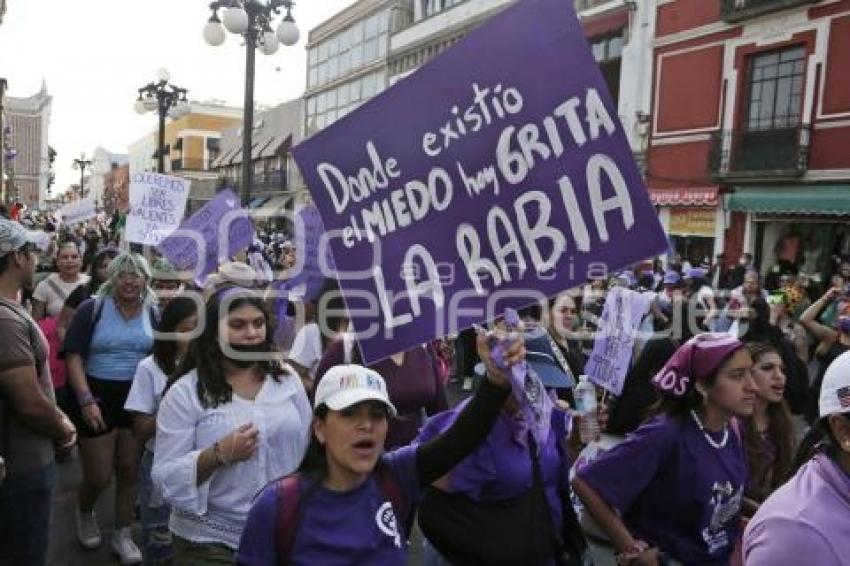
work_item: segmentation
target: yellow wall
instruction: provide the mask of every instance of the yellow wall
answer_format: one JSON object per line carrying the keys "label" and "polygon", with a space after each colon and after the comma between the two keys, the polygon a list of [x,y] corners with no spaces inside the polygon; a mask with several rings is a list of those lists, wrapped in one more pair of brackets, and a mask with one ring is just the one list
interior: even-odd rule
{"label": "yellow wall", "polygon": [[241,119],[203,114],[190,114],[167,124],[165,130],[165,143],[172,148],[171,159],[175,158],[180,154],[175,152],[174,145],[178,137],[184,137],[182,154],[182,158],[186,164],[203,160],[205,141],[202,136],[180,136],[181,132],[188,130],[216,131],[221,132],[241,123]]}

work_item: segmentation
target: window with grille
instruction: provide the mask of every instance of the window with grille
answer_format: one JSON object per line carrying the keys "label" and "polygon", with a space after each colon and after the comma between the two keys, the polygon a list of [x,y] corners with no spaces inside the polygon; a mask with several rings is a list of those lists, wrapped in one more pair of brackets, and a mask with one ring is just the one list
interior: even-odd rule
{"label": "window with grille", "polygon": [[755,55],[750,60],[748,103],[745,125],[748,131],[771,130],[793,128],[800,124],[801,117],[802,97],[806,52],[804,47],[794,47],[785,50]]}

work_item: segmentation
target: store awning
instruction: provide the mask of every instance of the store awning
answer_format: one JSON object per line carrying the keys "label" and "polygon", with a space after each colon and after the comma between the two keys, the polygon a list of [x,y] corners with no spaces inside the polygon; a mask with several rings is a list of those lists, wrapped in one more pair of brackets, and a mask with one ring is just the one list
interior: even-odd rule
{"label": "store awning", "polygon": [[291,143],[292,138],[291,134],[281,134],[274,137],[261,153],[261,157],[265,158],[272,156],[283,148]]}
{"label": "store awning", "polygon": [[825,184],[803,184],[790,186],[735,187],[735,192],[729,196],[727,208],[733,211],[769,214],[832,215],[850,215],[850,184],[835,185]]}
{"label": "store awning", "polygon": [[717,206],[718,202],[719,186],[698,186],[696,187],[652,188],[649,189],[650,197],[654,206],[685,206],[708,207]]}
{"label": "store awning", "polygon": [[292,193],[287,195],[279,195],[271,198],[262,206],[256,209],[258,220],[263,220],[270,219],[274,217],[282,215],[289,201],[295,197]]}

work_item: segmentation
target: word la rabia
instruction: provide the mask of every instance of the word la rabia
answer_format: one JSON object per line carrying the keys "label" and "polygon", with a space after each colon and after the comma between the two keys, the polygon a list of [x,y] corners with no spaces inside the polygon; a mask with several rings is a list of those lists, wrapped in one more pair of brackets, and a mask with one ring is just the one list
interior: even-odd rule
{"label": "word la rabia", "polygon": [[[536,187],[517,191],[517,197],[508,206],[491,205],[486,215],[486,234],[480,234],[474,224],[463,222],[455,227],[456,258],[461,260],[471,286],[479,296],[525,275],[530,266],[538,275],[556,270],[568,248],[583,253],[590,253],[593,240],[605,245],[610,239],[608,225],[614,212],[627,231],[635,224],[633,205],[626,181],[616,161],[602,152],[592,152],[586,159],[583,179],[572,179],[566,174],[552,177],[554,188]],[[496,168],[505,182],[511,185],[522,185],[535,167],[552,159],[558,159],[571,148],[581,148],[616,132],[615,125],[595,89],[588,89],[583,99],[573,96],[560,103],[536,123],[504,127],[494,150]],[[343,229],[343,243],[349,248],[362,239],[372,242],[425,217],[430,212],[439,212],[451,206],[454,193],[454,180],[445,168],[435,164],[425,181],[409,180],[399,188],[391,189],[388,198],[374,200],[362,208],[362,224],[351,214],[350,224]],[[372,272],[386,328],[404,326],[421,314],[421,298],[430,298],[438,310],[445,305],[445,295],[434,257],[423,244],[414,244],[407,249],[400,265],[406,291],[397,294],[409,301],[411,311],[397,314],[392,310],[399,298],[387,286],[383,264],[372,266]],[[361,168],[357,175],[347,176],[328,162],[319,163],[317,170],[338,214],[381,190],[385,190],[402,175],[396,158],[383,158],[370,140],[365,148],[372,169]],[[590,211],[583,210],[575,188],[586,189]],[[556,223],[552,223],[554,206],[564,207]],[[522,106],[522,96],[517,92],[512,110]],[[613,189],[613,196],[603,196],[603,186]],[[577,115],[583,106],[586,115],[583,121]]]}

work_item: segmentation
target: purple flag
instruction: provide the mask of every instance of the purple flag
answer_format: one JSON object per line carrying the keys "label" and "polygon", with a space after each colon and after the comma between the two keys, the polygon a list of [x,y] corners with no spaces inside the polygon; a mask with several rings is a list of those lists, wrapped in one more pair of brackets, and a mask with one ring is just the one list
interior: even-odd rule
{"label": "purple flag", "polygon": [[[254,239],[254,227],[248,215],[241,210],[239,198],[229,189],[225,189],[180,225],[177,231],[162,241],[156,248],[180,270],[195,269],[196,280],[203,282],[209,274],[215,272],[219,264],[248,247]],[[199,263],[198,255],[204,257]]]}
{"label": "purple flag", "polygon": [[328,231],[339,278],[364,361],[368,363],[494,317],[508,307],[520,307],[665,250],[666,241],[606,87],[569,0],[525,0],[515,4],[407,78],[293,149],[294,154]]}

